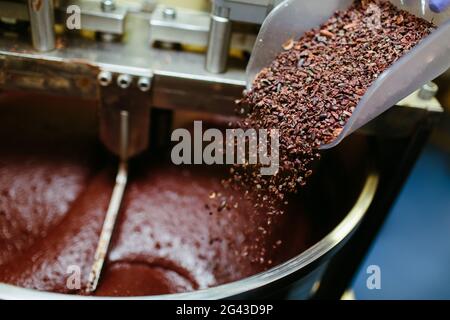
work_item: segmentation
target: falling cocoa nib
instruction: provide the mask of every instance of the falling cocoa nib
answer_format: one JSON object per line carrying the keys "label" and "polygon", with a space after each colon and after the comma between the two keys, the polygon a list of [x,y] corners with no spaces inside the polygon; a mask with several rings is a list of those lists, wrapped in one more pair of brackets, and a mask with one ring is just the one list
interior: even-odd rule
{"label": "falling cocoa nib", "polygon": [[318,151],[320,146],[329,142],[339,135],[363,95],[379,75],[432,31],[433,25],[422,19],[398,9],[387,1],[378,0],[356,1],[349,9],[337,12],[321,26],[305,33],[298,41],[287,39],[280,49],[280,53],[272,63],[258,74],[251,88],[237,104],[239,110],[249,110],[249,114],[237,125],[243,128],[268,129],[280,129],[280,166],[277,176],[260,176],[258,166],[234,167],[231,180],[245,190],[256,190],[260,201],[255,205],[265,208],[270,215],[279,213],[279,204],[283,203],[287,194],[294,192],[301,186],[305,185],[307,179],[312,173],[312,164],[321,157]]}

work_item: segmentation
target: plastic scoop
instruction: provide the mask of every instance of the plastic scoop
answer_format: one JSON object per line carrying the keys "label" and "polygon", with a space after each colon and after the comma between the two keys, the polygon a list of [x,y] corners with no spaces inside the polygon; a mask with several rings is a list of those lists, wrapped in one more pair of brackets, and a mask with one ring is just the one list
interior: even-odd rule
{"label": "plastic scoop", "polygon": [[[390,0],[394,5],[417,16],[433,22],[438,28],[382,73],[368,89],[361,99],[352,115],[339,135],[331,142],[320,148],[327,149],[335,146],[347,136],[385,111],[429,81],[435,78],[447,70],[450,66],[450,9],[440,13],[436,13],[430,10],[428,0]],[[247,68],[247,88],[250,89],[255,76],[265,67],[269,65],[282,50],[282,44],[289,39],[299,39],[305,31],[318,27],[328,20],[336,10],[345,10],[352,4],[354,0],[325,0],[321,1],[301,0],[286,0],[273,9],[262,25]]]}

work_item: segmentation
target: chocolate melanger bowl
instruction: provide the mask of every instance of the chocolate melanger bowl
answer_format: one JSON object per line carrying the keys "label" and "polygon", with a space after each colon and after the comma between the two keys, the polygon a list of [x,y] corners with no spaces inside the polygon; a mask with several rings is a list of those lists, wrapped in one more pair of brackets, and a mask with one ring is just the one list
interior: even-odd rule
{"label": "chocolate melanger bowl", "polygon": [[[361,221],[373,198],[378,185],[378,175],[373,171],[368,171],[359,194],[350,210],[334,229],[310,248],[289,260],[271,269],[247,278],[208,289],[191,292],[174,294],[134,297],[141,299],[212,299],[235,298],[248,298],[263,297],[288,286],[296,291],[296,297],[308,298],[316,290],[329,261],[351,235]],[[101,297],[90,297],[44,292],[22,288],[5,284],[0,284],[0,299],[104,299]],[[130,298],[115,297],[111,299],[134,299]]]}
{"label": "chocolate melanger bowl", "polygon": [[[373,150],[367,141],[367,137],[356,133],[349,137],[336,148],[326,151],[307,187],[300,191],[298,195],[302,200],[314,228],[314,238],[306,250],[300,249],[287,260],[267,270],[245,278],[206,289],[183,293],[132,297],[96,297],[46,292],[0,283],[0,299],[183,299],[205,299],[250,298],[267,297],[288,288],[294,290],[296,298],[309,298],[317,289],[330,260],[342,247],[356,229],[370,206],[378,186],[378,174],[372,163],[373,155]],[[295,228],[285,231],[293,234],[300,230]],[[86,123],[87,118],[79,118]],[[65,130],[67,126],[63,126],[61,130]],[[49,120],[49,113],[45,115]],[[52,126],[53,131],[58,129]],[[301,209],[298,214],[303,214]]]}

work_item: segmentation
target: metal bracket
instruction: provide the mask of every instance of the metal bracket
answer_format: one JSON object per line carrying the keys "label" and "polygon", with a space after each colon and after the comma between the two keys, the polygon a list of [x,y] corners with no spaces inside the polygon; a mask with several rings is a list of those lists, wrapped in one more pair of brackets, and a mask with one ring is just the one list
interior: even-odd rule
{"label": "metal bracket", "polygon": [[[150,29],[149,38],[150,44],[157,42],[177,43],[197,46],[206,48],[208,44],[208,38],[210,31],[211,17],[209,13],[205,12],[175,7],[169,7],[158,4],[151,16],[150,23]],[[230,48],[250,52],[256,40],[256,34],[242,32],[232,30]]]}
{"label": "metal bracket", "polygon": [[[67,17],[67,7],[71,5],[79,6],[81,10],[81,29],[99,32],[121,35],[124,33],[124,25],[126,16],[128,11],[126,6],[116,5],[113,11],[103,11],[99,1],[87,0],[61,0],[55,10],[55,19],[57,23],[65,24]],[[8,1],[0,1],[0,18],[25,21],[30,21],[27,5],[26,3],[20,3]]]}

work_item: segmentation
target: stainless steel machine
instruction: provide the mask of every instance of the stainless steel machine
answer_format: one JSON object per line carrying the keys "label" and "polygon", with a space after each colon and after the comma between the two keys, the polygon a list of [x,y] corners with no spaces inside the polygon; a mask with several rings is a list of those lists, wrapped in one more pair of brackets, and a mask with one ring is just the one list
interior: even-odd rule
{"label": "stainless steel machine", "polygon": [[[32,92],[97,101],[98,137],[111,152],[130,158],[149,148],[154,148],[168,137],[174,114],[184,111],[225,116],[235,116],[234,101],[239,98],[245,87],[245,67],[260,25],[266,16],[280,0],[226,0],[179,2],[179,7],[165,1],[99,0],[39,0],[11,1],[0,0],[0,90]],[[357,132],[366,138],[370,152],[364,155],[374,163],[378,183],[369,179],[365,191],[371,193],[363,213],[353,213],[354,220],[347,220],[346,234],[336,235],[340,242],[325,242],[315,250],[324,250],[320,257],[327,260],[318,267],[301,258],[294,267],[296,272],[288,272],[289,265],[283,267],[271,281],[285,284],[277,294],[285,296],[297,279],[292,276],[302,267],[300,283],[310,283],[307,296],[319,298],[339,298],[347,286],[390,208],[442,109],[434,96],[438,89],[429,83]],[[126,151],[122,150],[120,127],[124,110],[128,117],[129,137]],[[238,291],[236,284],[231,284],[229,295],[219,291],[201,294],[197,297],[216,297],[237,296],[250,293]],[[343,247],[338,253],[328,254],[336,247]],[[255,285],[263,284],[250,280]]]}

